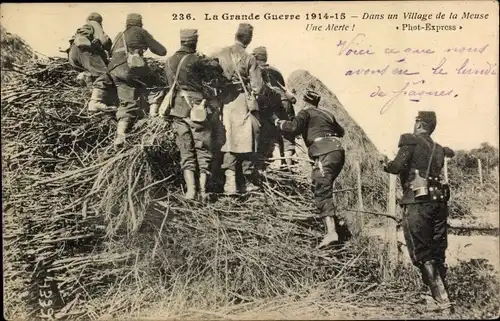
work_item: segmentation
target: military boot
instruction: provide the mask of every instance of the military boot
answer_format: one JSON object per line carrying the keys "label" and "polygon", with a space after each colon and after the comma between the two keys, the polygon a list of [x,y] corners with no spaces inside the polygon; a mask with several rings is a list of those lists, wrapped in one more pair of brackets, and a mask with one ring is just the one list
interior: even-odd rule
{"label": "military boot", "polygon": [[285,151],[284,153],[285,161],[286,165],[290,166],[293,165],[293,161],[292,156],[294,155],[293,151]]}
{"label": "military boot", "polygon": [[158,115],[159,105],[155,103],[153,104],[151,104],[150,107],[149,113],[151,117],[156,117]]}
{"label": "military boot", "polygon": [[228,195],[235,195],[237,194],[237,190],[236,175],[235,171],[227,169],[226,171],[225,169],[225,176],[224,193]]}
{"label": "military boot", "polygon": [[185,194],[185,199],[190,200],[194,200],[196,196],[196,186],[195,175],[194,171],[190,170],[184,170],[183,175],[184,173],[184,178],[186,185],[187,190]]}
{"label": "military boot", "polygon": [[92,112],[103,111],[112,111],[116,110],[116,107],[112,106],[108,106],[102,101],[105,101],[105,97],[106,93],[103,89],[93,88],[90,100],[88,104],[88,110]]}
{"label": "military boot", "polygon": [[129,119],[126,118],[118,120],[116,137],[114,143],[115,148],[119,148],[123,147],[126,141],[126,134],[128,130],[129,124]]}
{"label": "military boot", "polygon": [[440,275],[437,269],[433,260],[424,263],[422,269],[424,282],[427,281],[429,287],[433,298],[437,306],[431,305],[429,306],[430,310],[435,311],[439,311],[450,312],[451,304],[449,300],[448,295]]}
{"label": "military boot", "polygon": [[201,172],[199,178],[200,196],[201,201],[204,203],[208,201],[208,195],[206,191],[207,184],[207,180],[208,176],[207,173]]}
{"label": "military boot", "polygon": [[335,228],[337,232],[339,237],[339,241],[343,243],[348,241],[352,238],[352,234],[349,229],[345,221],[346,220],[341,219],[336,216],[334,218],[335,224]]}
{"label": "military boot", "polygon": [[258,178],[256,178],[256,174],[253,174],[249,175],[245,175],[244,180],[245,180],[243,188],[243,192],[247,192],[245,193],[252,192],[256,192],[260,190],[260,185],[258,181]]}
{"label": "military boot", "polygon": [[326,246],[331,243],[333,242],[337,242],[339,239],[339,237],[336,231],[335,224],[333,217],[328,216],[323,219],[325,220],[326,232],[327,233],[320,244],[319,244],[317,248],[320,248]]}

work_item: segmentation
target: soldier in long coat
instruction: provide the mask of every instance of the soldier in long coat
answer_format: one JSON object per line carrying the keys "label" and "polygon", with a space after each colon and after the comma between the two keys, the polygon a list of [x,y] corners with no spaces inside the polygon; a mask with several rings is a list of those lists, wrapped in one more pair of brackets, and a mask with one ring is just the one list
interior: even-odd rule
{"label": "soldier in long coat", "polygon": [[[131,69],[127,62],[127,53],[137,53],[142,57],[145,51],[149,49],[153,53],[160,56],[164,56],[168,53],[166,49],[162,44],[155,40],[147,30],[143,28],[142,17],[140,14],[132,13],[127,15],[125,32],[119,33],[115,40],[113,48],[111,50],[111,60],[108,66],[108,70],[113,82],[116,86],[120,105],[116,114],[118,122],[117,129],[117,134],[115,140],[115,147],[121,147],[125,142],[126,134],[136,118],[142,116],[141,109],[139,105],[139,99],[142,95],[146,95],[150,109],[156,109],[162,96],[163,92],[158,75],[155,74],[147,64],[143,67],[139,69]],[[148,90],[145,88],[155,88]]]}
{"label": "soldier in long coat", "polygon": [[440,176],[446,157],[452,157],[455,153],[450,149],[439,145],[430,137],[437,124],[435,113],[430,111],[419,111],[415,122],[414,132],[401,135],[398,146],[399,150],[394,160],[384,164],[384,170],[389,173],[400,175],[403,191],[403,196],[399,204],[404,208],[403,221],[403,226],[406,244],[413,264],[420,269],[424,283],[429,287],[435,304],[431,305],[431,309],[449,310],[450,304],[447,291],[446,277],[445,253],[447,246],[447,227],[449,188],[446,182],[443,182]]}
{"label": "soldier in long coat", "polygon": [[236,177],[237,171],[241,180],[243,181],[241,192],[257,190],[257,176],[255,167],[256,155],[259,140],[260,126],[259,112],[251,99],[258,99],[258,96],[264,94],[266,89],[262,77],[261,71],[254,56],[246,52],[246,48],[251,42],[253,35],[253,27],[249,24],[243,23],[239,25],[235,38],[235,42],[232,46],[226,47],[214,55],[219,61],[224,71],[224,75],[231,83],[227,87],[222,99],[224,105],[222,118],[225,135],[225,141],[220,150],[224,153],[222,168],[225,174],[224,192],[228,194],[234,194],[238,192]]}
{"label": "soldier in long coat", "polygon": [[113,110],[107,106],[112,102],[112,95],[114,94],[113,85],[106,77],[100,77],[107,74],[108,55],[112,45],[112,42],[108,35],[104,32],[102,24],[103,20],[102,16],[98,13],[94,12],[89,15],[84,25],[78,29],[70,41],[70,47],[68,50],[68,60],[73,67],[84,70],[90,74],[93,81],[92,86],[92,92],[88,107],[89,111],[108,110]]}
{"label": "soldier in long coat", "polygon": [[[198,40],[198,29],[180,29],[181,48],[168,59],[165,68],[169,86],[173,86],[178,69],[176,84],[176,94],[173,100],[173,106],[169,111],[167,116],[173,117],[173,126],[176,132],[176,143],[180,151],[180,163],[187,189],[185,199],[195,199],[197,194],[196,186],[199,186],[199,195],[202,201],[207,201],[207,181],[211,174],[212,148],[212,119],[219,116],[217,105],[212,103],[215,95],[208,95],[203,89],[203,81],[212,73],[222,73],[222,69],[216,61],[196,52]],[[192,119],[191,114],[194,107],[202,104],[207,114],[205,119]]]}

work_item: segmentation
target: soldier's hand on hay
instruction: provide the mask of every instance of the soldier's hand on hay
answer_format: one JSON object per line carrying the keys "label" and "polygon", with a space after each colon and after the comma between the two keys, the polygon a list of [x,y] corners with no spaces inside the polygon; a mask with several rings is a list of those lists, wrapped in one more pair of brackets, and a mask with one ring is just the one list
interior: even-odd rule
{"label": "soldier's hand on hay", "polygon": [[379,156],[379,163],[384,167],[386,166],[389,161],[388,157],[386,155],[383,155]]}

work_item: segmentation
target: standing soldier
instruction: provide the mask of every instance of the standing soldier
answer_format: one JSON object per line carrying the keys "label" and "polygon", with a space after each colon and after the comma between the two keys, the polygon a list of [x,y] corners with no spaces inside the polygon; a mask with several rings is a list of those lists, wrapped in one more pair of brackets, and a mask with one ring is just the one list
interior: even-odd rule
{"label": "standing soldier", "polygon": [[[222,69],[218,62],[196,52],[198,33],[198,29],[181,29],[180,34],[181,48],[167,60],[166,71],[169,86],[176,84],[173,106],[167,114],[173,118],[173,125],[177,134],[176,143],[180,151],[180,163],[187,189],[185,197],[191,200],[196,198],[196,173],[199,172],[199,189],[202,202],[207,200],[206,188],[207,184],[207,179],[211,173],[210,168],[212,157],[211,151],[212,129],[211,118],[218,116],[217,110],[211,110],[216,105],[211,102],[214,97],[206,94],[203,89],[203,80],[213,71],[222,73]],[[195,115],[196,111],[200,112]]]}
{"label": "standing soldier", "polygon": [[351,234],[347,227],[344,220],[338,217],[333,201],[333,183],[340,173],[344,165],[345,159],[345,152],[339,139],[344,136],[344,129],[336,120],[333,114],[328,111],[318,107],[321,97],[319,94],[311,90],[307,90],[303,98],[306,103],[306,107],[298,113],[296,117],[291,121],[281,120],[274,116],[274,122],[282,131],[297,135],[301,134],[307,147],[309,156],[314,162],[314,167],[312,173],[313,188],[315,203],[320,212],[319,217],[324,218],[327,231],[327,234],[318,247],[323,247],[335,241],[345,242],[350,238]]}
{"label": "standing soldier", "polygon": [[214,56],[219,59],[226,78],[231,81],[222,97],[223,106],[223,124],[225,132],[225,142],[221,149],[224,154],[222,168],[225,174],[224,192],[230,195],[237,194],[236,173],[241,174],[240,178],[245,182],[241,191],[246,192],[257,190],[257,176],[255,165],[260,129],[260,124],[257,100],[259,95],[264,95],[266,88],[262,78],[261,71],[257,64],[255,57],[245,51],[246,47],[250,44],[253,34],[253,27],[246,23],[240,23],[235,36],[235,44],[224,48]]}
{"label": "standing soldier", "polygon": [[446,156],[452,157],[454,153],[451,149],[442,147],[430,138],[437,124],[435,112],[430,111],[419,111],[415,122],[413,134],[405,134],[401,135],[398,146],[399,150],[394,160],[384,164],[384,171],[400,176],[403,189],[403,195],[400,205],[404,208],[403,221],[404,235],[411,259],[414,265],[420,269],[424,283],[430,288],[434,302],[429,308],[447,310],[451,307],[446,287],[446,277],[445,254],[447,246],[447,221],[448,211],[447,202],[449,198],[449,186],[441,181],[440,176]]}
{"label": "standing soldier", "polygon": [[[161,80],[152,71],[143,59],[144,52],[148,49],[153,53],[160,56],[165,56],[167,52],[166,48],[162,44],[155,40],[151,34],[143,28],[142,17],[140,14],[132,13],[127,15],[126,24],[126,29],[116,37],[113,48],[111,50],[111,60],[108,67],[109,73],[117,89],[118,96],[120,103],[116,116],[118,120],[117,131],[115,142],[115,147],[121,147],[125,142],[126,133],[134,121],[140,114],[139,98],[146,91],[146,87],[152,87],[159,86]],[[162,96],[154,91],[148,92],[148,102],[150,105],[150,109],[157,109],[158,102],[157,100]],[[127,57],[134,54],[136,61],[142,59],[143,67],[130,68]]]}
{"label": "standing soldier", "polygon": [[113,85],[108,81],[106,81],[106,77],[100,77],[107,74],[108,56],[112,43],[109,37],[104,31],[102,25],[103,18],[100,14],[94,12],[89,15],[85,25],[78,29],[70,41],[70,46],[68,54],[68,58],[71,65],[76,68],[83,69],[90,73],[93,80],[92,89],[92,94],[88,106],[89,111],[108,110],[107,101],[110,97],[108,96]]}
{"label": "standing soldier", "polygon": [[287,120],[292,120],[295,116],[293,105],[297,102],[295,98],[285,87],[285,83],[284,78],[279,70],[267,64],[268,57],[267,48],[262,46],[254,49],[253,53],[262,71],[264,81],[272,91],[272,95],[263,103],[270,105],[268,108],[263,108],[263,112],[268,115],[262,115],[262,126],[261,143],[258,145],[262,155],[267,158],[273,154],[274,149],[274,156],[286,158],[283,163],[279,160],[275,161],[279,168],[281,163],[292,165],[292,161],[291,157],[295,154],[295,143],[293,134],[287,133],[281,134],[273,124],[270,119],[274,112],[280,119]]}

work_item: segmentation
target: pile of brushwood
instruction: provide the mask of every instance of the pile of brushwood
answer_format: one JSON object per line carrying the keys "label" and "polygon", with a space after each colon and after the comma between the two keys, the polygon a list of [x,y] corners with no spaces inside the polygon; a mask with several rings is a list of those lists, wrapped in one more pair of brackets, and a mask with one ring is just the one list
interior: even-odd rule
{"label": "pile of brushwood", "polygon": [[[177,149],[169,121],[140,119],[131,131],[127,147],[117,152],[112,147],[116,125],[114,115],[101,113],[89,114],[85,108],[91,90],[76,82],[76,73],[64,59],[52,59],[47,63],[35,63],[24,66],[22,73],[8,84],[2,84],[2,200],[4,215],[4,253],[5,305],[7,318],[47,318],[94,319],[105,313],[119,317],[131,309],[128,297],[119,296],[132,286],[137,293],[150,293],[142,302],[159,299],[148,288],[148,283],[159,279],[172,292],[183,291],[186,301],[195,293],[175,286],[183,279],[188,287],[200,281],[210,285],[205,299],[231,304],[295,293],[323,282],[342,281],[339,290],[362,294],[365,301],[370,299],[378,306],[384,297],[389,306],[417,292],[421,285],[414,269],[403,265],[384,267],[384,257],[373,242],[361,238],[342,249],[315,250],[323,234],[322,225],[315,220],[310,184],[305,174],[268,170],[264,177],[264,193],[239,199],[222,198],[205,206],[183,200]],[[156,71],[161,72],[161,63],[149,61]]]}

